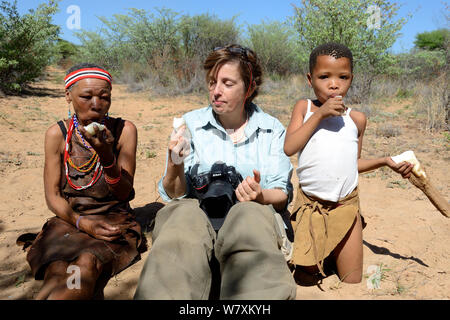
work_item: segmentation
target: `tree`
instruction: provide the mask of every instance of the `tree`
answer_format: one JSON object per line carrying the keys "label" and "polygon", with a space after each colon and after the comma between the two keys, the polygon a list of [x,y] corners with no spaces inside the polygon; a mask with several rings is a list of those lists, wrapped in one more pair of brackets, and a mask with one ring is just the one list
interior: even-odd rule
{"label": "tree", "polygon": [[421,49],[428,50],[435,50],[437,49],[442,50],[446,50],[446,43],[450,36],[450,31],[447,29],[439,29],[430,32],[426,32],[420,33],[416,35],[416,39],[414,42],[415,46]]}
{"label": "tree", "polygon": [[61,65],[67,64],[68,61],[77,54],[77,46],[74,44],[70,42],[63,39],[59,38],[56,43],[58,56],[56,57],[57,59],[58,64]]}
{"label": "tree", "polygon": [[167,9],[156,9],[158,15],[148,12],[144,10],[131,8],[128,14],[115,14],[112,18],[98,17],[103,26],[98,32],[86,31],[81,31],[76,34],[81,43],[81,50],[79,54],[78,60],[86,59],[104,66],[116,72],[120,72],[123,65],[128,62],[133,61],[142,65],[154,67],[158,62],[164,56],[164,52],[169,52],[172,56],[178,49],[177,22],[176,17],[177,13]]}
{"label": "tree", "polygon": [[436,78],[442,73],[446,66],[446,60],[444,52],[440,51],[431,51],[414,49],[407,53],[402,53],[398,54],[393,57],[395,63],[387,69],[387,74],[401,79],[403,83],[410,82],[411,80],[430,81]]}
{"label": "tree", "polygon": [[392,62],[389,50],[400,34],[400,30],[407,20],[406,18],[395,20],[399,6],[386,0],[302,0],[300,6],[294,6],[295,14],[293,20],[298,32],[301,61],[305,69],[312,49],[323,43],[332,41],[341,43],[351,48],[354,58],[355,72],[365,78],[360,89],[360,97],[368,96],[372,82],[376,76],[383,73]]}
{"label": "tree", "polygon": [[181,18],[179,31],[181,35],[181,47],[185,56],[190,57],[198,57],[199,61],[203,61],[213,48],[223,46],[237,42],[239,38],[239,29],[235,23],[235,17],[228,20],[220,20],[217,16],[208,14],[202,14],[200,15],[190,16],[186,15]]}
{"label": "tree", "polygon": [[40,76],[47,65],[49,65],[56,52],[56,42],[60,31],[59,27],[51,23],[52,16],[58,11],[58,0],[51,0],[38,6],[36,10],[29,10],[29,13],[22,16],[19,13],[17,7],[17,0],[12,3],[3,0],[0,5],[0,90],[8,93],[19,92],[26,84]]}
{"label": "tree", "polygon": [[77,60],[89,61],[100,64],[114,72],[120,73],[127,70],[129,65],[137,65],[135,78],[142,78],[148,68],[157,69],[162,68],[171,62],[179,47],[179,38],[177,33],[178,23],[176,18],[178,14],[168,9],[156,9],[158,15],[139,9],[131,8],[128,15],[116,14],[110,19],[103,17],[99,18],[104,27],[96,32],[88,31],[79,31],[76,35],[80,40],[81,44]]}
{"label": "tree", "polygon": [[257,52],[264,70],[270,74],[286,75],[300,71],[297,55],[297,49],[295,31],[292,27],[284,23],[275,21],[273,22],[263,22],[261,24],[248,26],[248,30],[250,46]]}
{"label": "tree", "polygon": [[81,42],[78,52],[77,61],[89,61],[103,65],[115,73],[115,79],[123,79],[132,84],[144,82],[150,83],[154,90],[155,86],[170,87],[178,87],[180,92],[191,92],[197,90],[200,80],[203,86],[203,62],[207,55],[214,47],[236,42],[239,36],[239,29],[235,26],[234,18],[227,20],[220,20],[217,16],[206,14],[191,17],[187,15],[180,17],[178,13],[166,8],[155,9],[156,13],[138,9],[131,8],[127,15],[116,14],[111,18],[99,17],[104,27],[96,32],[88,31],[82,31],[76,34]]}

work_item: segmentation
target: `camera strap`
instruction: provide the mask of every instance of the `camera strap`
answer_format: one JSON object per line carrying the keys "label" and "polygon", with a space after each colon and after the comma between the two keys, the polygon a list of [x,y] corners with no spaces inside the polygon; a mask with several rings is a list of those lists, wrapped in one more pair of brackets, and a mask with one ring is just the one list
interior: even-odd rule
{"label": "camera strap", "polygon": [[189,174],[192,176],[196,176],[198,173],[199,163],[196,163],[195,165],[189,168]]}

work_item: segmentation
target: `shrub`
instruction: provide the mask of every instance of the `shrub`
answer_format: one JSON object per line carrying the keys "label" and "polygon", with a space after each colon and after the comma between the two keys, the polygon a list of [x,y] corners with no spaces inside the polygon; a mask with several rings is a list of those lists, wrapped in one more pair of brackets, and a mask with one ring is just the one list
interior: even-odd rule
{"label": "shrub", "polygon": [[429,32],[425,32],[417,34],[414,42],[415,46],[421,49],[428,50],[437,50],[435,49],[446,50],[446,41],[448,41],[450,36],[450,31],[447,29],[440,29]]}
{"label": "shrub", "polygon": [[376,135],[379,136],[388,138],[395,137],[401,134],[401,130],[397,127],[391,124],[381,124],[376,130]]}
{"label": "shrub", "polygon": [[228,20],[221,20],[215,15],[204,14],[200,15],[190,16],[186,15],[182,17],[179,26],[179,30],[181,37],[181,49],[184,57],[198,60],[202,62],[205,60],[210,51],[216,47],[219,47],[238,42],[240,30],[236,25],[235,17]]}
{"label": "shrub", "polygon": [[446,59],[445,52],[441,51],[411,50],[411,52],[399,54],[393,57],[395,63],[387,69],[386,73],[395,78],[405,81],[417,80],[424,81],[429,81],[439,76],[446,66]]}
{"label": "shrub", "polygon": [[21,91],[26,84],[42,75],[44,68],[50,64],[56,52],[55,42],[57,41],[59,32],[59,27],[51,24],[52,17],[58,10],[58,1],[54,0],[50,0],[46,3],[40,4],[36,10],[31,10],[22,16],[19,13],[17,7],[17,0],[11,4],[3,0],[0,5],[0,89],[7,93],[12,93]]}
{"label": "shrub", "polygon": [[56,58],[58,65],[62,66],[65,68],[72,64],[72,58],[76,55],[78,50],[76,45],[68,41],[67,41],[60,38],[57,41],[56,46],[57,54]]}
{"label": "shrub", "polygon": [[418,113],[426,114],[426,129],[430,130],[439,129],[449,130],[450,129],[448,124],[450,115],[450,107],[449,84],[448,73],[444,73],[430,83],[421,83],[417,88],[417,94],[418,98],[415,106]]}
{"label": "shrub", "polygon": [[77,56],[77,61],[90,61],[104,66],[112,72],[116,80],[122,81],[129,84],[131,90],[138,90],[150,88],[160,94],[182,94],[200,90],[204,83],[203,70],[203,61],[208,53],[216,46],[221,46],[238,41],[239,30],[235,23],[234,19],[222,20],[213,15],[185,16],[179,17],[178,13],[168,9],[155,9],[156,13],[131,8],[128,15],[114,15],[112,19],[101,17],[104,27],[97,32],[83,31],[76,34],[82,43]]}
{"label": "shrub", "polygon": [[275,21],[273,22],[263,22],[258,25],[252,25],[248,27],[249,44],[257,53],[263,68],[268,74],[286,75],[300,72],[301,70],[297,52],[297,45],[295,35],[295,30],[287,24]]}
{"label": "shrub", "polygon": [[400,30],[406,22],[405,18],[395,20],[399,6],[386,0],[380,0],[375,2],[381,12],[379,28],[369,28],[368,22],[373,13],[369,9],[373,4],[373,0],[302,0],[302,5],[294,6],[295,12],[293,20],[299,35],[300,58],[306,66],[309,59],[309,55],[313,48],[323,43],[332,41],[341,43],[347,46],[352,50],[356,74],[364,73],[364,78],[359,87],[354,88],[355,97],[363,98],[369,96],[372,83],[377,75],[383,74],[388,65],[392,64],[392,58],[388,51],[394,43],[400,34]]}

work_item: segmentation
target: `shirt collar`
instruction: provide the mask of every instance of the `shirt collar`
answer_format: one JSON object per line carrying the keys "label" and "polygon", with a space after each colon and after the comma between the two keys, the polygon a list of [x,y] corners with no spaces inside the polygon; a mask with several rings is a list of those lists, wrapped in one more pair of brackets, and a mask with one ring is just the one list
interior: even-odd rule
{"label": "shirt collar", "polygon": [[[252,108],[251,116],[249,118],[247,126],[245,128],[245,133],[247,137],[250,137],[253,133],[259,129],[271,129],[271,123],[264,117],[264,113],[261,108],[259,108],[256,104],[252,103],[250,107]],[[197,128],[202,127],[206,129],[208,125],[210,125],[224,132],[225,131],[221,124],[217,121],[213,114],[213,110],[210,104],[207,108],[205,108],[204,116],[199,119],[197,123]]]}

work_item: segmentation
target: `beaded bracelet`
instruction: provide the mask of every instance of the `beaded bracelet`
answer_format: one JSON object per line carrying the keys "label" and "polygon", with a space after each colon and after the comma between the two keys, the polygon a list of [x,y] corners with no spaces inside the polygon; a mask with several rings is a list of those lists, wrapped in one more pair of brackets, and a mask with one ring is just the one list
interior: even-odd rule
{"label": "beaded bracelet", "polygon": [[114,159],[113,162],[109,165],[107,166],[103,165],[104,170],[105,169],[109,169],[113,167],[116,163],[116,158],[114,155]]}
{"label": "beaded bracelet", "polygon": [[76,223],[76,227],[79,231],[79,225],[80,219],[84,216],[81,215],[77,218]]}
{"label": "beaded bracelet", "polygon": [[121,169],[119,172],[119,176],[115,178],[110,178],[105,172],[105,179],[106,183],[110,185],[114,185],[118,183],[120,181],[121,177]]}

